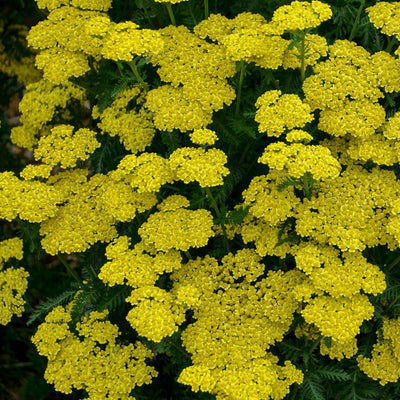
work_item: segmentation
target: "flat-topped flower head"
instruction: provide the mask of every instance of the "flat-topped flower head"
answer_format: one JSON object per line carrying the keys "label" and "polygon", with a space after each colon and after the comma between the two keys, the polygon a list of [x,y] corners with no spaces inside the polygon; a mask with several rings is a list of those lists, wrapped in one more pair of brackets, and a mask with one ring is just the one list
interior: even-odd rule
{"label": "flat-topped flower head", "polygon": [[304,1],[293,1],[291,4],[282,6],[274,12],[271,23],[286,31],[292,32],[296,30],[303,30],[317,27],[323,22],[331,18],[332,12],[329,5],[328,5],[319,1],[310,1],[312,2]]}
{"label": "flat-topped flower head", "polygon": [[217,135],[216,135],[215,131],[205,128],[201,129],[197,129],[193,131],[193,132],[189,134],[191,141],[196,144],[203,145],[213,145],[218,139]]}
{"label": "flat-topped flower head", "polygon": [[309,105],[304,103],[296,94],[284,94],[279,90],[271,90],[266,92],[258,98],[256,104],[257,110],[255,118],[255,121],[259,123],[259,132],[261,133],[266,132],[268,136],[274,136],[278,137],[288,129],[299,128],[304,127],[307,123],[312,121],[314,117],[311,113],[311,109]]}

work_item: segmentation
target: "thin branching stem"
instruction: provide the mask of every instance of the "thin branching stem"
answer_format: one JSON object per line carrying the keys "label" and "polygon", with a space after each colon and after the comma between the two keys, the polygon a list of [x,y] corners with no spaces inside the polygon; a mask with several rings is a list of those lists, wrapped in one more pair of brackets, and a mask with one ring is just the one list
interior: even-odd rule
{"label": "thin branching stem", "polygon": [[79,277],[67,262],[59,253],[57,256],[61,263],[63,264],[73,277],[79,284],[80,285],[82,285],[82,281]]}
{"label": "thin branching stem", "polygon": [[166,341],[174,347],[180,352],[190,359],[191,355],[180,345],[179,345],[176,343],[171,339],[167,337],[166,340]]}
{"label": "thin branching stem", "polygon": [[145,90],[147,93],[148,89],[148,86],[139,73],[138,69],[137,68],[137,64],[138,58],[136,58],[132,61],[128,62],[128,64],[133,73],[138,81],[142,86]]}
{"label": "thin branching stem", "polygon": [[393,36],[389,41],[387,47],[385,49],[386,52],[390,53],[390,52],[395,44],[396,44],[397,40],[397,38]]}
{"label": "thin branching stem", "polygon": [[361,0],[359,9],[358,9],[355,21],[354,22],[351,32],[349,36],[349,41],[352,41],[355,36],[358,25],[360,19],[361,13],[365,6],[365,0]]}
{"label": "thin branching stem", "polygon": [[197,21],[195,16],[193,12],[193,8],[192,1],[190,0],[188,3],[189,11],[193,21],[194,25],[197,25]]}
{"label": "thin branching stem", "polygon": [[165,3],[167,9],[172,25],[176,26],[176,23],[174,14],[172,8],[171,3],[167,2],[169,3]]}
{"label": "thin branching stem", "polygon": [[400,294],[388,305],[387,309],[390,310],[400,299]]}
{"label": "thin branching stem", "polygon": [[204,6],[205,14],[205,18],[206,20],[209,16],[209,2],[208,0],[204,0]]}
{"label": "thin branching stem", "polygon": [[222,220],[222,216],[215,199],[213,196],[211,191],[209,187],[206,187],[205,189],[207,196],[210,201],[211,204],[214,209],[216,214],[220,221],[220,225],[223,233],[225,247],[228,252],[230,251],[230,247],[228,239],[225,225]]}
{"label": "thin branching stem", "polygon": [[244,161],[247,154],[254,141],[253,139],[250,139],[247,144],[239,160],[239,166]]}
{"label": "thin branching stem", "polygon": [[304,82],[305,78],[305,68],[306,70],[305,61],[306,56],[305,53],[305,38],[306,34],[304,33],[302,36],[300,47],[301,48],[300,55],[301,66],[300,70],[301,76],[301,81]]}
{"label": "thin branching stem", "polygon": [[239,79],[238,92],[236,102],[235,114],[236,116],[239,114],[240,108],[241,99],[242,87],[245,74],[246,66],[245,62],[243,60],[241,61],[240,62],[240,75]]}
{"label": "thin branching stem", "polygon": [[289,400],[294,400],[296,397],[299,387],[300,386],[296,383],[294,383],[293,388],[290,394]]}
{"label": "thin branching stem", "polygon": [[85,268],[88,273],[94,282],[95,281],[99,278],[98,277],[94,269],[91,265],[86,265]]}
{"label": "thin branching stem", "polygon": [[393,268],[398,264],[399,264],[400,260],[400,254],[399,256],[394,259],[396,260],[394,260],[390,263],[388,267],[388,271],[389,271]]}

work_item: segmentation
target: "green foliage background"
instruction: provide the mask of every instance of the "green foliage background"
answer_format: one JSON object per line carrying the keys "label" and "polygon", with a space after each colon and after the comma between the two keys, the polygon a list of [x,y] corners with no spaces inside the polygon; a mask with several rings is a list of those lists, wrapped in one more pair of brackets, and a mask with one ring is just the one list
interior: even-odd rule
{"label": "green foliage background", "polygon": [[[79,289],[58,258],[45,255],[40,246],[38,226],[18,221],[13,223],[0,222],[0,240],[16,235],[23,237],[25,244],[23,265],[30,273],[26,312],[22,318],[15,318],[6,326],[0,326],[0,399],[42,400],[81,399],[84,393],[77,392],[67,395],[56,393],[43,377],[47,361],[38,355],[30,340],[37,326],[54,306],[68,303]],[[242,102],[243,112],[233,118],[225,109],[214,116],[213,126],[231,143],[229,159],[236,161],[228,166],[231,172],[224,185],[213,192],[225,221],[240,222],[246,214],[246,208],[227,213],[238,202],[251,177],[260,173],[260,165],[255,162],[266,145],[265,138],[259,140],[254,119],[256,99],[278,80],[283,93],[300,93],[301,83],[298,71],[280,69],[273,75],[261,76],[258,69],[250,65],[246,71]],[[360,372],[354,360],[334,362],[314,351],[315,343],[302,339],[295,339],[294,335],[274,347],[276,355],[282,355],[303,370],[305,377],[303,384],[294,389],[287,399],[312,400],[394,400],[400,398],[400,384],[380,385]],[[148,344],[158,354],[154,364],[160,374],[151,385],[136,389],[134,394],[137,399],[180,400],[212,400],[214,396],[202,393],[195,394],[187,387],[176,382],[176,377],[182,369],[190,364],[190,359],[181,346],[179,332],[175,336],[158,344]],[[331,43],[338,39],[352,39],[372,53],[390,48],[394,44],[375,29],[363,10],[377,2],[369,1],[328,0],[334,16],[319,28],[319,32]],[[93,303],[100,309],[114,309],[115,313],[110,315],[120,322],[124,313],[124,299],[130,293],[124,286],[108,287],[95,277],[104,261],[104,245],[97,244],[84,254],[84,259],[68,259],[86,266],[80,275],[89,281],[81,289],[73,315],[77,321]],[[400,251],[389,253],[381,247],[368,250],[368,259],[386,272],[389,288],[376,299],[376,322],[367,321],[361,326],[367,340],[359,345],[362,355],[369,355],[376,338],[373,332],[379,331],[380,315],[379,303],[383,298],[391,307],[393,316],[397,316],[400,305],[400,271],[389,266],[399,263]],[[6,115],[12,96],[22,96],[23,87],[12,77],[1,74],[0,79],[1,126],[0,131],[0,171],[10,170],[19,172],[27,162],[23,153],[13,147],[9,141],[10,127]],[[158,28],[169,24],[169,17],[164,6],[149,0],[115,0],[110,14],[115,22],[130,20],[145,28]],[[26,55],[27,49],[18,45],[9,26],[16,23],[32,26],[45,17],[33,0],[20,0],[1,8],[0,18],[7,27],[0,36],[7,52],[17,58]],[[123,76],[114,73],[105,64],[96,75],[87,74],[84,78],[79,78],[78,83],[105,108],[119,92],[136,80],[122,64]],[[210,13],[220,13],[231,18],[244,11],[262,14],[268,21],[275,9],[292,1],[274,0],[211,0]],[[104,136],[102,146],[93,156],[91,160],[94,171],[103,173],[116,167],[124,151],[117,139]],[[176,21],[192,29],[204,16],[203,1],[190,0],[174,7]],[[167,149],[168,153],[183,145],[182,138],[172,133],[163,137],[163,143],[153,143],[151,151]],[[182,186],[181,194],[189,192],[199,208],[205,205],[205,196],[200,192],[193,194],[191,185]],[[133,235],[139,227],[134,222],[119,226],[119,232]],[[398,101],[388,96],[387,100],[389,116],[400,109]],[[154,69],[142,63],[141,74],[154,78]],[[238,87],[238,75],[231,84]]]}

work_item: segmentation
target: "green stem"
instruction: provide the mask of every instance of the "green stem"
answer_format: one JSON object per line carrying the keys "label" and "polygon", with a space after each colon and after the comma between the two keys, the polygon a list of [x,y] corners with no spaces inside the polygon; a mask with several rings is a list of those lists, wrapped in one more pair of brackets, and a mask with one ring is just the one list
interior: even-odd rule
{"label": "green stem", "polygon": [[166,7],[168,11],[169,15],[172,25],[176,26],[176,23],[172,8],[171,3],[167,2],[169,3],[165,3]]}
{"label": "green stem", "polygon": [[188,250],[183,252],[185,253],[185,254],[188,259],[189,260],[193,260],[193,258]]}
{"label": "green stem", "polygon": [[241,61],[240,62],[240,74],[239,81],[238,92],[236,102],[235,115],[236,117],[239,113],[240,109],[241,96],[243,80],[244,80],[246,65],[243,60]]}
{"label": "green stem", "polygon": [[239,166],[244,161],[245,157],[247,154],[250,148],[254,141],[253,139],[250,139],[247,144],[239,160]]}
{"label": "green stem", "polygon": [[57,254],[57,256],[60,261],[66,268],[74,278],[79,284],[80,285],[82,285],[82,282],[78,275],[77,275],[64,258],[59,254]]}
{"label": "green stem", "polygon": [[296,383],[294,383],[294,387],[290,395],[289,400],[294,400],[296,397],[299,387],[300,386]]}
{"label": "green stem", "polygon": [[385,51],[389,53],[392,49],[392,48],[397,41],[397,38],[396,37],[392,37],[388,43],[387,47],[386,47]]}
{"label": "green stem", "polygon": [[213,208],[214,208],[216,214],[220,221],[220,225],[222,229],[224,238],[224,242],[226,249],[229,253],[230,247],[229,242],[227,237],[226,228],[224,224],[221,219],[221,213],[215,200],[209,187],[205,187],[206,192],[207,196],[209,199]]}
{"label": "green stem", "polygon": [[266,70],[268,74],[268,79],[269,79],[268,83],[271,82],[276,90],[280,90],[279,82],[277,80],[274,76],[271,70]]}
{"label": "green stem", "polygon": [[394,305],[398,302],[400,298],[400,294],[388,305],[387,309],[390,310],[393,306]]}
{"label": "green stem", "polygon": [[30,367],[34,364],[31,362],[19,362],[17,363],[5,365],[3,363],[2,367],[5,368],[21,368]]}
{"label": "green stem", "polygon": [[197,25],[197,21],[193,13],[192,1],[191,0],[188,2],[188,6],[189,8],[190,14],[192,18],[194,25]]}
{"label": "green stem", "polygon": [[319,345],[322,339],[322,336],[320,336],[318,340],[314,342],[313,346],[310,349],[309,353],[310,355],[314,352],[315,348]]}
{"label": "green stem", "polygon": [[121,76],[125,76],[124,75],[120,62],[117,61],[116,64],[119,72]]}
{"label": "green stem", "polygon": [[136,63],[138,59],[137,57],[136,59],[130,62],[128,62],[128,64],[135,76],[139,83],[142,85],[146,92],[149,90],[147,89],[149,89],[147,84],[140,75],[138,71]]}
{"label": "green stem", "polygon": [[92,266],[91,265],[89,266],[85,266],[85,268],[88,273],[92,279],[94,281],[95,281],[99,278],[98,277],[94,270]]}
{"label": "green stem", "polygon": [[153,28],[154,26],[154,24],[152,20],[151,19],[146,6],[147,5],[143,4],[143,8],[147,19],[148,19],[149,23]]}
{"label": "green stem", "polygon": [[302,179],[303,193],[305,197],[309,200],[311,200],[311,195],[310,186],[308,180],[306,176],[303,176]]}
{"label": "green stem", "polygon": [[389,271],[394,267],[400,262],[400,254],[395,260],[390,263],[388,267],[388,271]]}
{"label": "green stem", "polygon": [[222,217],[221,216],[221,214],[217,204],[215,200],[209,187],[205,187],[206,194],[210,201],[212,206],[214,209],[218,218]]}
{"label": "green stem", "polygon": [[181,346],[177,344],[169,338],[167,336],[166,341],[174,347],[179,351],[190,359],[191,357],[190,353],[189,353]]}
{"label": "green stem", "polygon": [[304,82],[305,78],[305,38],[306,34],[304,32],[301,42],[300,56],[301,64],[300,72],[301,74],[301,81]]}
{"label": "green stem", "polygon": [[398,256],[395,260],[390,263],[388,267],[388,271],[389,271],[397,265],[399,264],[400,260],[400,256]]}
{"label": "green stem", "polygon": [[205,18],[206,20],[209,16],[209,4],[208,0],[204,0],[204,6],[205,14]]}
{"label": "green stem", "polygon": [[360,19],[361,13],[365,5],[365,0],[361,0],[359,9],[358,9],[356,17],[348,40],[351,41],[352,41],[356,33],[357,27]]}

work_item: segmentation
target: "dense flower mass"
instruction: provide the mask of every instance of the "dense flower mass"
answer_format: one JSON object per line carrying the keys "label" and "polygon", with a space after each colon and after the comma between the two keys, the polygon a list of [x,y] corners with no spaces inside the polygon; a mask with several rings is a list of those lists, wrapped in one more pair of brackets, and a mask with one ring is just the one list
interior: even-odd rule
{"label": "dense flower mass", "polygon": [[[39,354],[48,360],[44,377],[60,393],[97,400],[112,399],[320,400],[398,399],[400,371],[399,309],[400,189],[400,52],[393,48],[400,38],[400,2],[372,2],[342,7],[332,1],[252,2],[227,2],[189,1],[35,0],[44,17],[29,30],[0,21],[0,71],[27,86],[19,105],[18,124],[11,129],[2,118],[0,156],[0,324],[4,325],[33,308],[28,324],[40,321],[32,340]],[[12,54],[6,43],[24,44],[26,39],[32,53]]]}
{"label": "dense flower mass", "polygon": [[27,279],[29,275],[27,271],[23,268],[12,268],[12,267],[5,269],[4,263],[13,258],[20,260],[23,259],[22,240],[18,238],[11,238],[13,239],[4,240],[0,242],[0,297],[0,324],[5,325],[10,321],[13,315],[21,316],[24,309],[25,301],[23,298],[28,284]]}
{"label": "dense flower mass", "polygon": [[[129,394],[134,387],[150,383],[153,377],[157,376],[157,372],[151,367],[146,364],[146,360],[152,357],[152,353],[140,343],[120,344],[117,339],[120,334],[118,327],[106,320],[108,312],[93,312],[83,318],[76,326],[76,333],[71,331],[68,324],[71,320],[69,312],[62,307],[57,307],[48,314],[44,323],[39,326],[38,330],[32,339],[41,355],[47,356],[49,361],[44,375],[48,382],[53,383],[58,391],[65,393],[71,393],[73,388],[86,390],[91,398],[129,399]],[[114,370],[118,370],[118,374],[113,374]]]}

